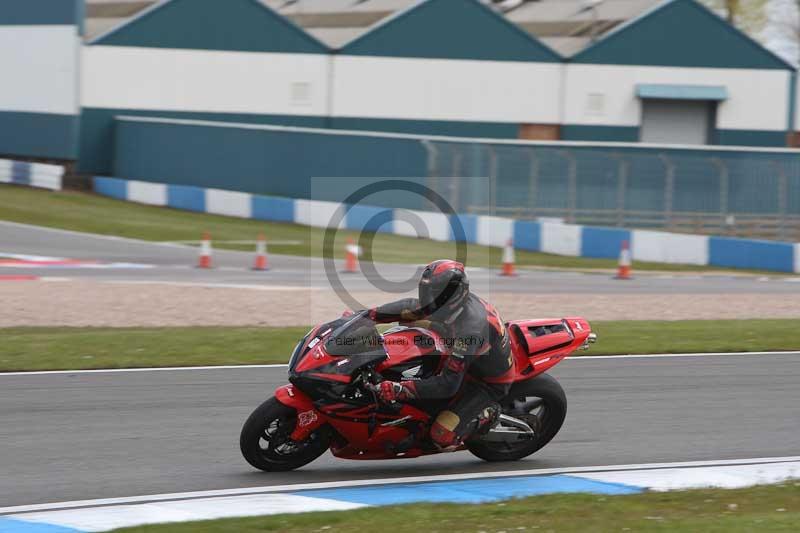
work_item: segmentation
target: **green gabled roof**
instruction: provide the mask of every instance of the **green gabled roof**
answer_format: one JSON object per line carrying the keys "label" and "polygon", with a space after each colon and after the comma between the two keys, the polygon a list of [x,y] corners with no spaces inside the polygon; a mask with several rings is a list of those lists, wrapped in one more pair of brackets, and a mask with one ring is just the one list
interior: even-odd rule
{"label": "green gabled roof", "polygon": [[90,43],[96,45],[188,49],[288,53],[328,53],[328,48],[313,37],[257,0],[166,0],[154,5],[126,23],[95,39]]}
{"label": "green gabled roof", "polygon": [[793,70],[793,66],[762,46],[699,3],[694,0],[668,0],[653,9],[615,29],[595,44],[573,56],[570,61],[576,63],[694,67]]}
{"label": "green gabled roof", "polygon": [[340,50],[340,54],[353,55],[427,58],[541,62],[560,62],[562,57],[490,8],[475,0],[425,0],[386,19],[364,34],[349,43]]}

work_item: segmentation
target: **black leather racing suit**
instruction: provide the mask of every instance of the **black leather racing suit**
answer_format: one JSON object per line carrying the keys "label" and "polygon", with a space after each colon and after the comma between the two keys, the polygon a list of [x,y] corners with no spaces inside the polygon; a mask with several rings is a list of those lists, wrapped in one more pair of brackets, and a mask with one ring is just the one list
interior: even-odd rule
{"label": "black leather racing suit", "polygon": [[456,445],[464,441],[477,426],[482,413],[507,394],[514,377],[514,364],[507,331],[502,319],[492,305],[473,294],[469,294],[462,305],[454,312],[442,308],[427,316],[420,310],[419,301],[413,298],[396,301],[371,310],[369,318],[379,323],[402,322],[417,322],[421,326],[427,326],[441,335],[448,347],[449,356],[439,374],[423,380],[401,382],[418,399],[439,399],[452,398],[450,405],[438,415],[431,429],[431,437],[439,446],[446,447]]}

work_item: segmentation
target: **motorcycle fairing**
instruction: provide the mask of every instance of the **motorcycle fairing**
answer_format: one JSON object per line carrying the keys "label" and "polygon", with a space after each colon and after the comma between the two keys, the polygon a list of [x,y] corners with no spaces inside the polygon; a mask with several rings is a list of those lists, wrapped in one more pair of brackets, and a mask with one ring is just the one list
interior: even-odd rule
{"label": "motorcycle fairing", "polygon": [[509,330],[514,358],[518,376],[516,380],[525,380],[530,379],[547,371],[577,349],[584,343],[591,332],[591,328],[585,319],[578,317],[573,318],[526,320],[511,321],[506,324]]}

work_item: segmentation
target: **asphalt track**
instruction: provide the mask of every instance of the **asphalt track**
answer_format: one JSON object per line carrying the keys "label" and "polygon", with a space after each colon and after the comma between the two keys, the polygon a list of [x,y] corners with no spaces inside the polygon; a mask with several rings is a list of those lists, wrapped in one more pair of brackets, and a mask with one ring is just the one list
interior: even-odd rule
{"label": "asphalt track", "polygon": [[[254,272],[249,269],[253,260],[253,253],[221,250],[214,251],[215,270],[193,269],[197,259],[197,249],[187,246],[153,243],[137,240],[78,233],[0,221],[0,253],[24,254],[112,262],[146,264],[152,268],[0,268],[0,274],[24,274],[104,281],[148,281],[234,285],[249,284],[285,287],[311,287],[327,289],[331,286],[321,259],[290,256],[270,256],[271,270],[267,272]],[[503,278],[488,269],[470,269],[470,277],[473,288],[484,296],[497,292],[548,294],[570,293],[603,294],[653,294],[676,293],[692,294],[771,293],[800,293],[800,277],[771,276],[765,277],[726,275],[638,274],[637,279],[621,284],[606,273],[592,274],[535,270],[524,270],[518,278]],[[376,269],[380,275],[394,282],[414,278],[417,265],[377,264]],[[374,290],[373,284],[361,274],[341,277],[348,290]]]}
{"label": "asphalt track", "polygon": [[776,355],[737,355],[693,357],[569,359],[552,372],[565,386],[570,404],[567,422],[555,441],[525,462],[486,464],[465,452],[419,459],[372,462],[342,461],[326,455],[295,473],[267,474],[252,470],[238,454],[239,427],[251,410],[285,380],[285,368],[235,369],[0,375],[0,506],[204,490],[385,477],[397,477],[559,467],[791,456],[800,455],[800,353]]}

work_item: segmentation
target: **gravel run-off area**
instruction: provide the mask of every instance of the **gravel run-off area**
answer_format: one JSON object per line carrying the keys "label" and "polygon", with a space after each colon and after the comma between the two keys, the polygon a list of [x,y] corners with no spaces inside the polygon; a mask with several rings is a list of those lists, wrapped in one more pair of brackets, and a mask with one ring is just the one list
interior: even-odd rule
{"label": "gravel run-off area", "polygon": [[[119,327],[198,326],[290,326],[320,323],[339,315],[346,306],[331,290],[282,287],[246,287],[242,288],[187,286],[153,283],[114,283],[87,281],[52,282],[33,281],[0,284],[0,328],[27,326]],[[660,294],[656,296],[645,294],[527,294],[495,293],[491,299],[506,320],[527,318],[583,316],[590,320],[648,320],[800,318],[800,308],[796,294]],[[376,305],[392,298],[378,291],[353,294],[364,305]]]}

